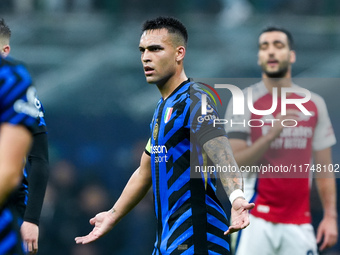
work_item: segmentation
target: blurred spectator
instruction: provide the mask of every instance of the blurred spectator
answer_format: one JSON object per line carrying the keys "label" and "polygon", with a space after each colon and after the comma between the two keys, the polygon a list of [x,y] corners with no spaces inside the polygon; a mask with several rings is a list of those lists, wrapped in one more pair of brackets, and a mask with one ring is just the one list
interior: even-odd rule
{"label": "blurred spectator", "polygon": [[219,15],[219,22],[221,26],[227,28],[231,28],[240,25],[246,21],[250,18],[253,12],[253,8],[251,4],[250,4],[248,0],[222,0],[222,5],[223,7]]}
{"label": "blurred spectator", "polygon": [[72,164],[66,161],[61,161],[51,168],[50,181],[47,188],[45,201],[41,217],[41,245],[40,254],[65,254],[65,251],[70,250],[71,245],[73,245],[72,238],[76,232],[75,225],[74,223],[77,221],[78,207],[75,207],[77,200],[77,190],[79,190],[75,168]]}

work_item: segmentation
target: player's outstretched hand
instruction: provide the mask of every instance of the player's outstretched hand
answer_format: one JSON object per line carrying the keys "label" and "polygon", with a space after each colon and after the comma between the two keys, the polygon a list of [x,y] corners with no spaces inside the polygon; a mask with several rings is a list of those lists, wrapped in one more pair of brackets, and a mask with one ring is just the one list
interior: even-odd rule
{"label": "player's outstretched hand", "polygon": [[102,212],[98,214],[93,218],[90,219],[90,224],[95,226],[94,227],[93,229],[88,235],[80,237],[76,237],[75,240],[77,244],[86,244],[94,241],[102,237],[110,231],[114,226],[114,220],[113,215],[111,211],[105,211],[107,212]]}
{"label": "player's outstretched hand", "polygon": [[248,211],[253,208],[254,208],[255,204],[253,203],[248,203],[245,199],[241,198],[238,198],[233,202],[231,212],[231,225],[230,225],[228,230],[224,233],[225,235],[233,233],[245,228],[250,224]]}

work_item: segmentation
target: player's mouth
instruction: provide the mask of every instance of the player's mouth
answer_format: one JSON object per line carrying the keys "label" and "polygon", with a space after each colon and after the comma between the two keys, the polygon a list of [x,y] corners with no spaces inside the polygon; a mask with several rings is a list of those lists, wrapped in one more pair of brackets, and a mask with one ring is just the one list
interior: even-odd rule
{"label": "player's mouth", "polygon": [[144,70],[146,76],[151,75],[152,75],[152,74],[154,71],[154,69],[148,66],[146,66],[145,65]]}
{"label": "player's mouth", "polygon": [[267,61],[267,65],[270,67],[274,67],[278,65],[279,63],[279,61],[275,59],[270,59]]}

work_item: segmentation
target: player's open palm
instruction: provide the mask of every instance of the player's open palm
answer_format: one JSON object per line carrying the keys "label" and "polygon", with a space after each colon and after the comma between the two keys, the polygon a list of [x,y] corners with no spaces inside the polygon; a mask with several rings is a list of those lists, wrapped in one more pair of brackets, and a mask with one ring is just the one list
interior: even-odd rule
{"label": "player's open palm", "polygon": [[249,213],[248,213],[250,209],[254,208],[255,204],[253,203],[249,203],[245,200],[241,198],[234,200],[231,211],[231,223],[228,230],[224,233],[225,235],[233,233],[245,228],[250,224],[249,217]]}
{"label": "player's open palm", "polygon": [[90,224],[95,226],[94,227],[93,229],[88,235],[80,237],[76,237],[75,240],[77,244],[86,244],[94,241],[102,237],[106,234],[113,228],[114,224],[114,220],[111,211],[105,211],[107,212],[102,212],[98,214],[93,218],[90,219]]}

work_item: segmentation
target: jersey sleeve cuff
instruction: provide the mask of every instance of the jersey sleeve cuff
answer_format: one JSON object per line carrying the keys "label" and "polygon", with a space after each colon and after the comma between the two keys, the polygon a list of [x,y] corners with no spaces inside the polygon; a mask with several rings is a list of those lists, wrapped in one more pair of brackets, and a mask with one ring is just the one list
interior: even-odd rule
{"label": "jersey sleeve cuff", "polygon": [[239,139],[244,140],[246,141],[248,137],[248,134],[244,132],[228,132],[227,135],[228,138],[231,139]]}
{"label": "jersey sleeve cuff", "polygon": [[201,146],[203,146],[205,143],[214,138],[222,136],[226,136],[226,133],[224,129],[213,129],[212,131],[206,132],[199,137],[198,141]]}
{"label": "jersey sleeve cuff", "polygon": [[149,156],[151,156],[151,153],[147,150],[145,148],[145,153]]}

